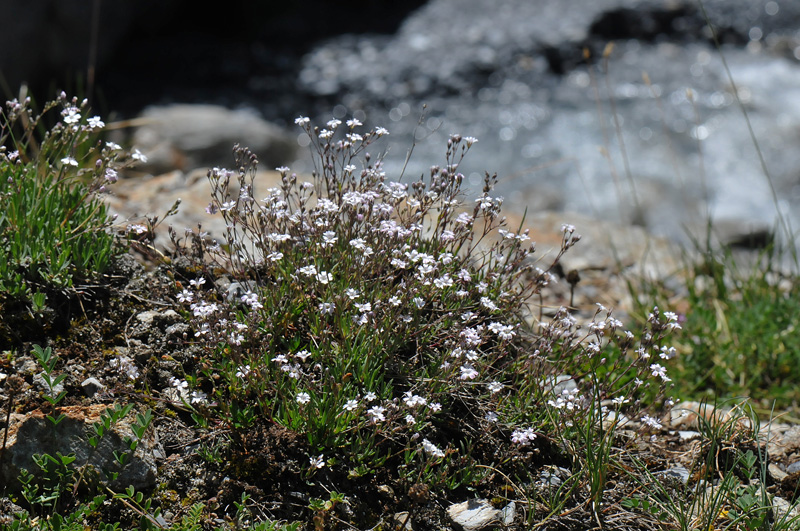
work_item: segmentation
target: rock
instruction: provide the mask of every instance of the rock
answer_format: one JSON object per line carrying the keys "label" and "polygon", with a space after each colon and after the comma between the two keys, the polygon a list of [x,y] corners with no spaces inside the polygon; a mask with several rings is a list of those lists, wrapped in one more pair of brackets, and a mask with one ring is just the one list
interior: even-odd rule
{"label": "rock", "polygon": [[773,481],[777,483],[780,483],[790,475],[782,470],[778,465],[774,463],[770,463],[768,466],[768,472]]}
{"label": "rock", "polygon": [[747,429],[751,426],[749,419],[739,414],[737,408],[716,408],[711,404],[700,402],[688,401],[682,403],[678,406],[673,407],[666,415],[663,420],[666,425],[672,428],[697,428],[699,419],[701,418],[708,422],[714,422],[718,423],[736,420],[737,428],[742,429]]}
{"label": "rock", "polygon": [[768,444],[768,452],[772,459],[781,460],[800,451],[800,426],[791,426],[779,436],[771,438]]}
{"label": "rock", "polygon": [[790,475],[800,472],[800,461],[796,461],[787,466],[786,471],[787,474]]}
{"label": "rock", "polygon": [[[153,177],[135,178],[121,180],[113,186],[111,195],[105,196],[112,213],[118,215],[117,226],[124,227],[130,223],[141,223],[146,215],[154,215],[162,218],[177,200],[181,201],[177,214],[166,219],[156,230],[158,246],[168,246],[167,227],[174,226],[179,238],[184,238],[187,229],[197,231],[198,224],[202,224],[202,230],[209,233],[209,237],[225,242],[226,226],[220,213],[211,215],[206,212],[206,208],[211,200],[212,189],[207,177],[208,169],[198,169],[187,174],[177,170]],[[258,171],[255,177],[254,188],[254,196],[259,199],[267,194],[266,189],[281,185],[281,175],[275,171]]]}
{"label": "rock", "polygon": [[688,431],[682,430],[678,432],[678,436],[682,442],[688,442],[701,438],[701,433],[694,431]]}
{"label": "rock", "polygon": [[499,519],[500,523],[504,526],[509,526],[513,523],[516,513],[516,502],[512,501],[502,509]]}
{"label": "rock", "polygon": [[393,514],[393,521],[396,527],[394,529],[404,530],[408,531],[412,531],[413,529],[410,513],[406,511],[401,512]]}
{"label": "rock", "polygon": [[[77,469],[89,463],[102,474],[103,469],[117,471],[113,451],[122,452],[129,450],[122,438],[133,436],[130,428],[134,413],[119,422],[101,440],[96,450],[92,449],[86,441],[86,433],[106,409],[103,405],[61,407],[58,411],[66,417],[55,427],[40,410],[25,415],[13,414],[8,432],[8,439],[0,476],[5,485],[16,484],[16,479],[23,468],[36,475],[38,469],[30,456],[34,454],[74,454],[76,458],[72,465]],[[154,487],[156,468],[152,450],[155,445],[152,430],[148,430],[126,466],[122,469],[118,478],[108,484],[114,490],[120,490],[132,485],[138,490],[147,490]]]}
{"label": "rock", "polygon": [[86,395],[86,396],[91,398],[98,392],[105,388],[104,384],[103,384],[97,379],[93,377],[89,377],[81,383],[81,387]]}
{"label": "rock", "polygon": [[776,496],[773,499],[774,521],[778,522],[795,521],[800,517],[800,510],[795,503],[794,505],[782,497]]}
{"label": "rock", "polygon": [[279,127],[267,122],[251,109],[230,110],[220,106],[204,105],[174,104],[166,106],[150,107],[135,121],[141,124],[134,133],[133,142],[146,156],[149,161],[138,169],[157,173],[177,169],[186,171],[198,168],[229,167],[233,165],[232,149],[235,144],[247,145],[259,158],[260,162],[268,168],[284,165],[294,160],[297,144],[296,139]]}
{"label": "rock", "polygon": [[491,525],[499,523],[503,517],[508,517],[509,512],[513,512],[513,510],[506,512],[496,509],[486,499],[475,499],[451,505],[447,510],[448,514],[452,521],[456,524],[464,531],[476,531]]}
{"label": "rock", "polygon": [[[34,375],[33,380],[34,385],[47,395],[53,397],[57,396],[64,391],[64,384],[60,383],[51,389],[47,384],[44,378],[44,372],[41,372]],[[51,380],[54,380],[58,375],[56,374],[51,375]]]}
{"label": "rock", "polygon": [[689,476],[689,471],[685,467],[681,466],[676,466],[665,470],[659,473],[660,476],[666,478],[671,478],[679,481],[684,485],[688,484]]}

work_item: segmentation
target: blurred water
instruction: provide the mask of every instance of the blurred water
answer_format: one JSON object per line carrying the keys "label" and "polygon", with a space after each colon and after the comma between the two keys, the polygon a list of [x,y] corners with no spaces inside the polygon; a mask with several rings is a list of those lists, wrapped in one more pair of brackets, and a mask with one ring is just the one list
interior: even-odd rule
{"label": "blurred water", "polygon": [[[545,17],[554,2],[497,1],[490,18],[471,11],[487,2],[476,0],[462,3],[445,28],[441,19],[454,2],[435,1],[411,18],[394,37],[346,36],[330,42],[308,55],[298,83],[307,91],[340,103],[332,111],[338,117],[354,115],[391,130],[391,148],[385,159],[390,176],[398,175],[414,138],[418,139],[405,174],[408,180],[443,162],[446,139],[452,132],[479,138],[460,170],[478,187],[486,170],[501,177],[497,191],[515,211],[551,209],[590,213],[598,217],[642,224],[654,233],[682,240],[688,225],[702,226],[706,213],[737,231],[774,226],[776,203],[719,54],[706,40],[676,37],[618,40],[608,60],[581,64],[579,43],[593,43],[597,56],[600,37],[592,35],[592,26],[607,10],[640,3],[605,0],[552,25]],[[723,51],[774,183],[780,207],[795,227],[800,226],[800,149],[800,77],[798,32],[767,32],[755,23],[791,9],[791,2],[733,3],[742,8],[730,18],[747,32],[746,42],[724,45]],[[675,24],[690,25],[697,15],[670,12]],[[564,73],[554,72],[553,48]],[[326,121],[331,115],[319,112],[318,120]],[[716,3],[718,17],[726,5]]]}

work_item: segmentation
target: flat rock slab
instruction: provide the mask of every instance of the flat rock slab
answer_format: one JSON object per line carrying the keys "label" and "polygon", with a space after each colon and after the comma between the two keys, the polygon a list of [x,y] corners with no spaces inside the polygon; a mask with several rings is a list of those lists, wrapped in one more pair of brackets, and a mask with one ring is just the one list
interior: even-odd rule
{"label": "flat rock slab", "polygon": [[152,438],[146,434],[125,468],[120,471],[116,465],[113,452],[123,452],[129,449],[122,437],[133,437],[130,427],[135,411],[119,422],[101,439],[96,450],[89,446],[86,435],[91,429],[92,424],[100,420],[100,416],[106,409],[106,405],[72,406],[59,408],[59,412],[66,417],[54,427],[42,411],[37,410],[25,415],[12,414],[0,479],[6,485],[14,484],[23,468],[36,475],[38,468],[32,459],[33,454],[49,454],[55,456],[58,451],[63,455],[74,454],[77,459],[70,465],[76,468],[89,464],[102,474],[103,469],[121,472],[117,479],[108,484],[113,490],[120,490],[132,485],[138,490],[152,488],[155,484],[156,466],[152,450],[155,444]]}

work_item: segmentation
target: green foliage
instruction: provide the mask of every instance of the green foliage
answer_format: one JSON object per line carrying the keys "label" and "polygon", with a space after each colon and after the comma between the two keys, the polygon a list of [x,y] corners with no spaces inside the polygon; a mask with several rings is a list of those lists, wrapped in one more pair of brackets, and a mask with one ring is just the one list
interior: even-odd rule
{"label": "green foliage", "polygon": [[[0,197],[4,206],[0,212],[0,303],[24,302],[31,305],[36,313],[43,311],[46,294],[63,294],[84,283],[98,281],[109,266],[113,257],[124,250],[111,232],[107,206],[99,197],[116,178],[116,171],[131,160],[118,146],[97,142],[96,137],[103,124],[97,117],[88,118],[86,104],[67,99],[63,94],[58,100],[47,103],[40,115],[34,115],[29,102],[10,101],[0,113]],[[62,111],[60,120],[47,131],[44,125],[53,109]]]}
{"label": "green foliage", "polygon": [[677,396],[702,400],[724,399],[741,396],[750,397],[767,409],[774,402],[777,408],[789,407],[800,399],[796,383],[800,376],[800,336],[795,332],[800,326],[800,285],[795,274],[789,272],[781,265],[786,254],[773,244],[753,259],[729,248],[713,249],[709,243],[704,248],[697,244],[693,252],[687,254],[685,271],[677,301],[674,292],[652,285],[644,287],[647,295],[637,294],[638,298],[648,304],[655,300],[676,302],[684,306],[681,317],[682,331],[674,341],[678,354],[673,371]]}

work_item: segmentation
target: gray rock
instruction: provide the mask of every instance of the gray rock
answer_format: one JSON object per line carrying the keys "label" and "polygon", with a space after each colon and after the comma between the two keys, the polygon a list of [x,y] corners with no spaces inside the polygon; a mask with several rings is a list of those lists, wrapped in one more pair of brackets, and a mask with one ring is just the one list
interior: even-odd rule
{"label": "gray rock", "polygon": [[21,376],[29,375],[35,373],[39,370],[39,366],[33,358],[29,356],[23,356],[18,358],[14,362],[14,366],[17,372]]}
{"label": "gray rock", "polygon": [[685,485],[688,483],[689,477],[689,471],[685,467],[681,466],[675,466],[661,472],[658,475],[665,478],[671,478],[677,480]]}
{"label": "gray rock", "polygon": [[506,526],[510,526],[513,522],[516,515],[516,502],[512,501],[507,505],[500,511],[499,520],[502,525]]}
{"label": "gray rock", "polygon": [[789,474],[782,470],[778,465],[774,463],[770,463],[768,466],[768,470],[769,474],[773,481],[780,483],[786,478],[787,478]]}
{"label": "gray rock", "polygon": [[782,522],[792,521],[796,522],[800,517],[800,508],[798,508],[797,503],[792,504],[787,500],[776,495],[773,499],[773,505],[774,517],[776,522]]}
{"label": "gray rock", "polygon": [[476,531],[500,522],[503,515],[503,511],[496,509],[485,499],[475,499],[451,505],[447,510],[448,514],[452,521],[464,531]]}
{"label": "gray rock", "polygon": [[89,377],[81,383],[81,387],[84,392],[87,396],[91,398],[98,392],[105,388],[105,385],[103,384],[97,379],[93,377]]}
{"label": "gray rock", "polygon": [[[7,485],[16,484],[16,479],[23,468],[35,474],[38,470],[31,457],[35,454],[73,454],[77,457],[72,466],[77,468],[89,464],[102,473],[104,469],[118,471],[113,455],[113,451],[122,452],[128,449],[122,438],[132,435],[130,429],[133,413],[121,421],[102,438],[96,450],[92,450],[86,440],[86,434],[93,423],[99,420],[106,407],[102,405],[62,407],[59,411],[66,417],[54,427],[41,411],[35,411],[26,415],[13,415],[9,430],[5,456],[0,474],[0,479]],[[156,467],[152,452],[154,444],[152,430],[148,430],[126,467],[121,470],[118,478],[109,484],[113,490],[123,489],[131,485],[138,490],[153,488],[155,483]]]}
{"label": "gray rock", "polygon": [[[61,393],[64,389],[64,384],[60,383],[51,389],[47,384],[44,378],[44,372],[41,372],[34,375],[33,380],[34,385],[47,395],[53,397],[55,397]],[[57,374],[51,375],[51,380],[54,380],[57,376]]]}
{"label": "gray rock", "polygon": [[795,473],[800,472],[800,461],[796,461],[787,466],[786,471],[786,473],[790,475]]}
{"label": "gray rock", "polygon": [[408,531],[413,531],[413,527],[411,517],[409,512],[403,511],[394,514],[392,518],[396,526],[396,529],[400,529]]}
{"label": "gray rock", "polygon": [[792,426],[780,433],[778,429],[777,434],[769,439],[767,449],[769,454],[773,460],[781,460],[799,451],[800,451],[800,426]]}
{"label": "gray rock", "polygon": [[140,168],[154,173],[158,173],[175,169],[188,170],[211,167],[229,167],[233,166],[232,149],[236,143],[249,146],[268,169],[286,164],[294,159],[297,146],[295,139],[279,127],[267,122],[254,111],[246,109],[232,110],[213,105],[174,104],[166,106],[148,108],[139,118],[141,125],[134,134],[133,143],[147,156],[148,162]]}

